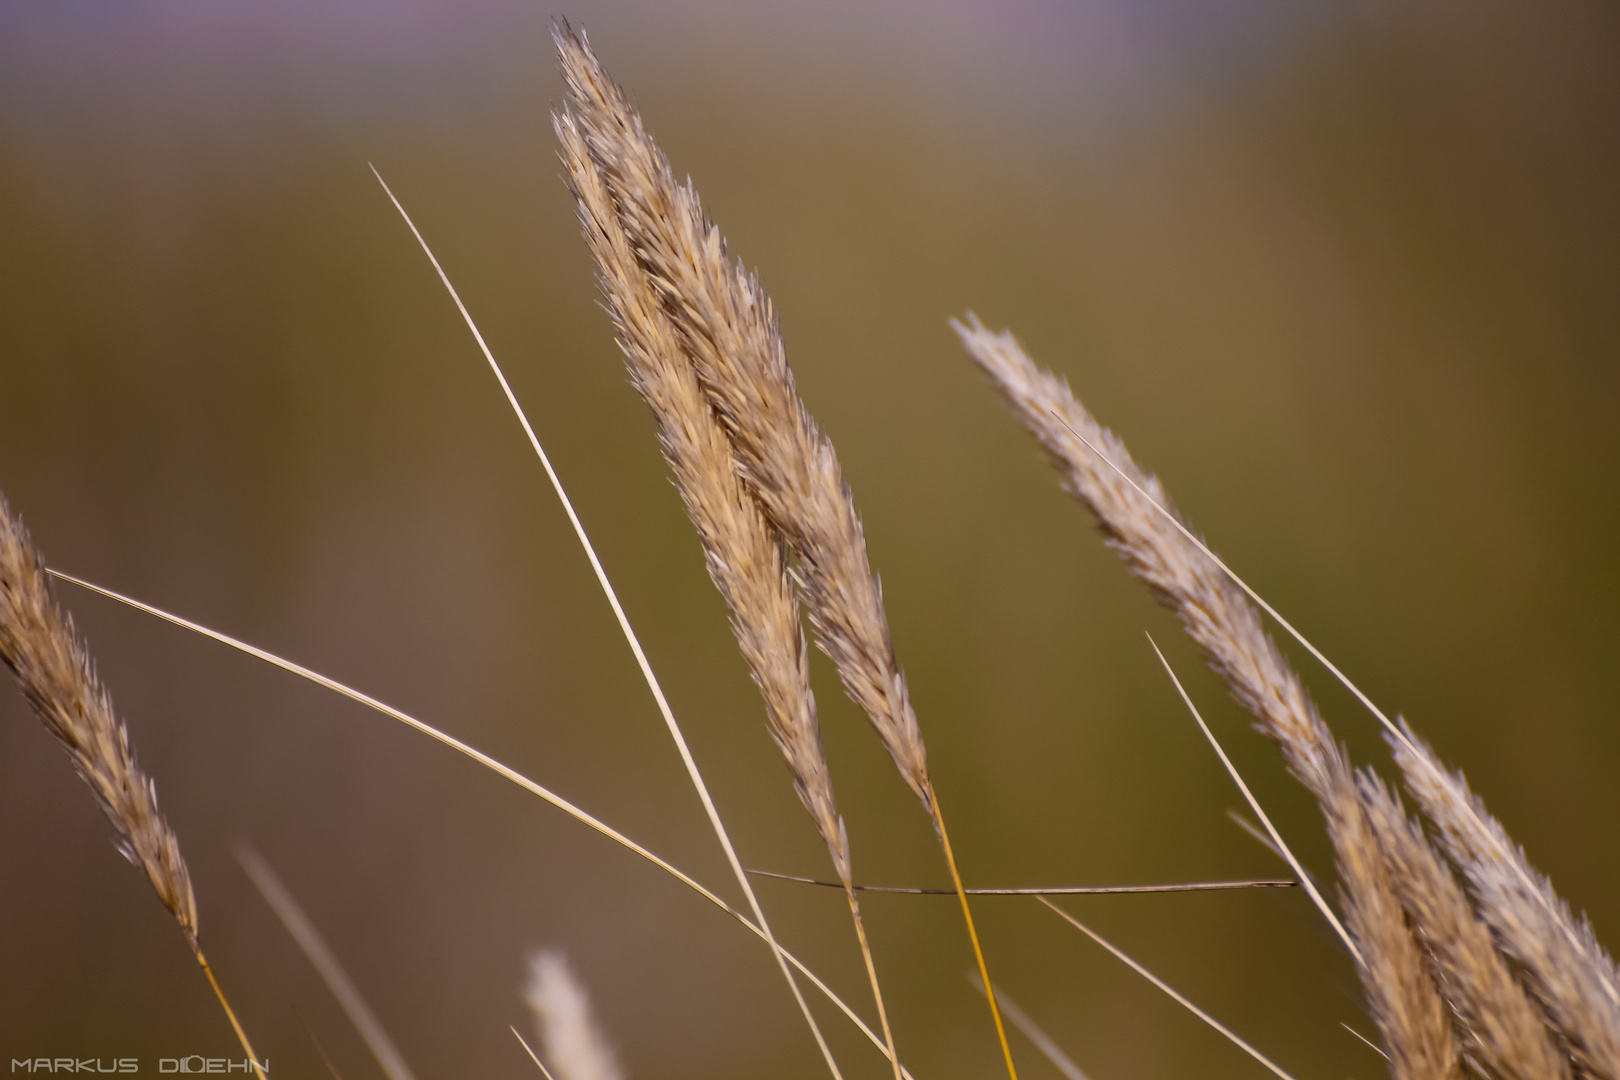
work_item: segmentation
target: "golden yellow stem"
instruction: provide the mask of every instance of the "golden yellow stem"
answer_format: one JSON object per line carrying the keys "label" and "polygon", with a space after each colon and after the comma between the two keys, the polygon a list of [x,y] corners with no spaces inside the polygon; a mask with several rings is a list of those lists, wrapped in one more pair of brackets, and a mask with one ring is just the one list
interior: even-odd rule
{"label": "golden yellow stem", "polygon": [[268,1080],[260,1066],[246,1034],[239,1022],[200,947],[193,943],[194,952],[198,961],[217,997],[242,1047],[246,1053],[258,1080]]}
{"label": "golden yellow stem", "polygon": [[882,1031],[894,1072],[895,1080],[903,1080],[902,1072],[879,984],[874,961],[869,945],[855,892],[851,881],[845,880],[844,885],[853,920],[878,1012]]}
{"label": "golden yellow stem", "polygon": [[933,813],[933,819],[959,900],[979,971],[1009,1075],[1012,1080],[1018,1080],[1000,1011],[971,913],[967,897],[943,820],[937,797],[930,784],[928,788],[929,803]]}

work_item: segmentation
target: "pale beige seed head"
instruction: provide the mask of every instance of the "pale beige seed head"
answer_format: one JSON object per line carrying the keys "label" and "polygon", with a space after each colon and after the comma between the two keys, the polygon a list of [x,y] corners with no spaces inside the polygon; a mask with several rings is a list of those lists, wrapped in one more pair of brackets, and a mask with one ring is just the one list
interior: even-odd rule
{"label": "pale beige seed head", "polygon": [[1585,1074],[1620,1080],[1620,1013],[1611,996],[1617,980],[1615,966],[1583,918],[1578,920],[1467,785],[1462,775],[1445,769],[1428,747],[1401,722],[1408,740],[1388,740],[1410,791],[1436,829],[1440,843],[1467,881],[1480,917],[1491,927],[1497,947],[1515,962],[1551,1024]]}
{"label": "pale beige seed head", "polygon": [[1564,1080],[1571,1075],[1568,1061],[1549,1037],[1544,1021],[1495,948],[1488,928],[1477,918],[1451,872],[1379,778],[1368,770],[1358,776],[1359,791],[1380,851],[1408,919],[1433,968],[1441,994],[1452,1009],[1465,1052],[1490,1076],[1504,1080]]}
{"label": "pale beige seed head", "polygon": [[695,372],[637,261],[573,114],[566,111],[553,117],[587,242],[597,262],[601,285],[635,384],[657,420],[661,445],[702,546],[710,576],[725,601],[740,649],[765,702],[769,729],[787,762],[796,790],[826,844],[842,880],[851,878],[850,855],[820,741],[814,697],[809,684],[808,656],[781,540],[739,478],[728,441],[698,383]]}
{"label": "pale beige seed head", "polygon": [[923,740],[891,642],[878,583],[870,568],[861,524],[832,447],[801,404],[788,369],[771,305],[753,277],[730,261],[718,231],[707,222],[694,189],[676,184],[667,161],[581,37],[562,32],[557,35],[576,125],[637,259],[694,366],[700,383],[729,440],[745,486],[801,560],[798,572],[819,646],[833,659],[847,692],[866,713],[904,777],[930,810],[932,806]]}
{"label": "pale beige seed head", "polygon": [[[1136,465],[1119,439],[1095,420],[1062,379],[1034,364],[1010,332],[992,333],[970,314],[967,323],[952,322],[966,349],[1025,426],[1034,434],[1059,472],[1063,487],[1092,512],[1110,545],[1162,603],[1177,615],[1241,704],[1259,719],[1263,730],[1278,742],[1293,773],[1321,799],[1349,774],[1341,752],[1294,673],[1262,627],[1257,612],[1213,560],[1181,534],[1152,504],[1175,511],[1160,482]],[[1152,497],[1151,501],[1122,477],[1121,472]],[[1107,455],[1114,467],[1100,459],[1092,447]]]}
{"label": "pale beige seed head", "polygon": [[1348,763],[1293,671],[1262,627],[1256,611],[1214,560],[1171,523],[1160,508],[1175,513],[1162,485],[1133,462],[1122,442],[1093,418],[1062,380],[1036,365],[1010,333],[992,333],[971,315],[967,323],[952,322],[965,347],[1022,422],[1036,436],[1061,475],[1064,488],[1092,512],[1113,547],[1163,604],[1174,612],[1237,697],[1278,744],[1292,772],[1312,791],[1321,806],[1337,855],[1348,924],[1360,955],[1359,971],[1398,1077],[1449,1080],[1460,1068],[1447,1013],[1405,919],[1361,804]]}
{"label": "pale beige seed head", "polygon": [[1383,858],[1351,775],[1336,780],[1334,795],[1322,803],[1335,850],[1348,925],[1357,942],[1362,960],[1360,971],[1371,1013],[1381,1029],[1394,1080],[1462,1080],[1463,1070],[1448,1011],[1419,945],[1409,928],[1387,863]]}
{"label": "pale beige seed head", "polygon": [[120,852],[143,869],[163,905],[173,914],[193,949],[197,949],[197,910],[189,875],[175,836],[158,810],[154,785],[136,765],[126,729],[118,719],[109,695],[96,676],[91,661],[68,616],[60,610],[47,576],[46,563],[23,526],[0,495],[0,656],[14,673],[22,691],[49,731],[62,745],[119,836]]}

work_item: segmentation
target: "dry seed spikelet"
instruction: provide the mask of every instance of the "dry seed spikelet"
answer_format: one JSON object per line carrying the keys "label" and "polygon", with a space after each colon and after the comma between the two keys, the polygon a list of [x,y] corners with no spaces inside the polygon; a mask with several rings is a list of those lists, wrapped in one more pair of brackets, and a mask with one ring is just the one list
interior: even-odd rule
{"label": "dry seed spikelet", "polygon": [[694,189],[676,184],[668,162],[582,39],[559,32],[558,43],[578,127],[637,258],[693,363],[702,386],[729,439],[744,482],[769,519],[800,557],[799,571],[818,643],[834,662],[849,696],[864,710],[909,785],[932,814],[924,741],[892,646],[878,583],[870,567],[862,527],[833,448],[799,401],[769,301],[754,278],[730,260],[718,231],[707,222]]}
{"label": "dry seed spikelet", "polygon": [[128,735],[71,621],[57,605],[43,558],[21,523],[0,495],[0,655],[13,672],[25,696],[52,735],[61,743],[118,835],[120,852],[143,869],[163,905],[172,913],[195,953],[198,949],[196,903],[189,875],[175,836],[158,809],[155,786],[136,764]]}
{"label": "dry seed spikelet", "polygon": [[1263,629],[1256,611],[1209,556],[1169,523],[1160,509],[1172,506],[1157,479],[1135,466],[1122,442],[1093,418],[1062,380],[1035,365],[1010,333],[994,334],[970,315],[968,324],[952,323],[966,348],[1022,422],[1035,435],[1062,476],[1064,488],[1090,509],[1113,547],[1163,604],[1176,614],[1239,701],[1259,719],[1261,729],[1278,743],[1291,770],[1319,800],[1337,854],[1349,928],[1357,947],[1358,969],[1397,1076],[1403,1080],[1443,1080],[1460,1075],[1461,1066],[1445,1005],[1409,928],[1347,761],[1291,668]]}
{"label": "dry seed spikelet", "polygon": [[1615,967],[1585,921],[1576,919],[1548,881],[1531,867],[1520,849],[1468,788],[1461,775],[1444,769],[1431,750],[1402,723],[1408,742],[1388,739],[1395,757],[1404,774],[1406,785],[1437,830],[1439,840],[1468,883],[1482,919],[1491,927],[1498,948],[1517,964],[1552,1025],[1585,1073],[1610,1080],[1620,1079],[1620,1013],[1611,996],[1615,980]]}
{"label": "dry seed spikelet", "polygon": [[850,880],[850,856],[821,745],[814,698],[809,684],[808,655],[779,534],[771,527],[738,476],[727,438],[700,387],[695,372],[633,252],[573,114],[564,111],[553,118],[586,239],[597,262],[602,288],[635,384],[657,420],[661,445],[688,513],[699,534],[710,576],[727,605],[738,644],[765,702],[770,731],[789,764],[795,787],[827,846],[842,880]]}
{"label": "dry seed spikelet", "polygon": [[1465,1052],[1482,1066],[1488,1075],[1506,1080],[1562,1080],[1570,1076],[1569,1062],[1555,1049],[1538,1012],[1494,948],[1488,928],[1477,919],[1452,874],[1377,775],[1367,771],[1358,776],[1362,800],[1396,890],[1454,1012]]}

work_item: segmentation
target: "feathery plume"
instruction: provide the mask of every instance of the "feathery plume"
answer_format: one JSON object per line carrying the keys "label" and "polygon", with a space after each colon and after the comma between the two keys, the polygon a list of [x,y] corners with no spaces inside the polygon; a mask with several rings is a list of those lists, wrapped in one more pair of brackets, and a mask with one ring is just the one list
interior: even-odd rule
{"label": "feathery plume", "polygon": [[1418,943],[1408,926],[1390,870],[1379,849],[1370,820],[1359,799],[1353,779],[1348,773],[1337,779],[1332,797],[1321,801],[1335,849],[1348,926],[1358,943],[1361,959],[1359,968],[1370,1011],[1381,1029],[1394,1080],[1462,1080],[1463,1070],[1448,1011]]}
{"label": "feathery plume", "polygon": [[1522,852],[1459,774],[1443,768],[1432,751],[1401,721],[1406,740],[1388,739],[1408,788],[1434,826],[1442,846],[1468,882],[1480,916],[1492,929],[1496,943],[1518,966],[1551,1023],[1585,1074],[1614,1080],[1620,1077],[1620,1014],[1608,992],[1616,982],[1615,967],[1584,919],[1577,920],[1543,875],[1532,868]]}
{"label": "feathery plume", "polygon": [[573,115],[565,112],[553,118],[586,239],[598,266],[601,286],[635,385],[657,420],[661,446],[689,515],[698,531],[710,577],[726,602],[739,647],[764,698],[770,730],[788,762],[797,791],[830,852],[841,878],[849,876],[849,854],[821,744],[804,638],[780,540],[740,481],[726,436],[699,385],[694,370],[635,257]]}
{"label": "feathery plume", "polygon": [[534,1013],[546,1057],[559,1080],[623,1080],[623,1073],[612,1050],[593,1019],[588,995],[560,951],[540,951],[531,956],[530,978],[524,993],[524,999]]}
{"label": "feathery plume", "polygon": [[848,833],[838,812],[820,736],[814,698],[809,681],[808,654],[781,538],[742,483],[726,435],[699,384],[695,370],[636,257],[574,115],[566,111],[552,117],[584,233],[598,267],[600,282],[636,387],[655,416],[664,455],[701,543],[710,576],[727,605],[735,638],[765,702],[769,731],[787,762],[795,789],[826,845],[845,892],[897,1080],[900,1067],[853,881]]}
{"label": "feathery plume", "polygon": [[[677,185],[667,160],[580,35],[561,25],[553,30],[569,91],[570,116],[633,254],[668,319],[727,438],[741,479],[772,525],[800,558],[796,577],[806,597],[818,644],[835,663],[846,692],[863,709],[906,781],[931,816],[953,878],[982,977],[989,978],[936,795],[928,778],[925,745],[892,644],[878,582],[871,569],[860,521],[835,452],[798,397],[769,300],[753,276],[731,263],[719,233],[705,218],[694,187]],[[1010,1076],[1017,1078],[993,990],[987,997]],[[855,912],[853,890],[846,892]]]}
{"label": "feathery plume", "polygon": [[559,30],[558,42],[576,121],[635,253],[681,341],[724,428],[748,488],[799,556],[801,575],[819,643],[834,661],[847,691],[867,714],[904,777],[926,806],[931,806],[924,743],[890,639],[879,586],[869,564],[862,527],[833,448],[799,400],[769,300],[754,277],[730,261],[719,232],[705,220],[695,189],[677,185],[667,160],[582,39]]}
{"label": "feathery plume", "polygon": [[132,863],[142,868],[161,902],[170,911],[193,950],[197,947],[198,913],[189,874],[175,836],[158,809],[154,783],[136,765],[129,738],[71,620],[57,605],[41,556],[21,522],[0,495],[0,651],[32,708],[64,748],[119,837],[119,851]]}
{"label": "feathery plume", "polygon": [[[1175,511],[1160,482],[1133,462],[1121,441],[1092,417],[1063,380],[1034,364],[1011,333],[991,333],[971,314],[968,323],[951,322],[967,350],[1025,426],[1036,436],[1061,476],[1063,488],[1091,511],[1111,546],[1165,607],[1175,613],[1241,704],[1259,719],[1262,730],[1277,741],[1293,774],[1320,798],[1349,773],[1338,747],[1289,665],[1262,627],[1257,613],[1213,560],[1194,547],[1159,514],[1152,502]],[[1151,496],[1152,501],[1120,476],[1121,471]],[[1111,460],[1118,472],[1093,452],[1088,442]]]}
{"label": "feathery plume", "polygon": [[201,949],[198,937],[198,911],[188,871],[175,835],[158,809],[154,783],[136,764],[126,728],[118,718],[109,693],[97,677],[89,655],[70,618],[58,607],[44,558],[0,494],[0,656],[15,675],[22,692],[51,734],[61,743],[118,836],[120,853],[143,870],[162,904],[171,913],[214,990],[256,1072],[262,1077],[259,1064]]}
{"label": "feathery plume", "polygon": [[1134,464],[1122,442],[1093,418],[1061,379],[1035,365],[1010,333],[991,333],[971,314],[968,323],[951,322],[965,347],[1060,471],[1064,488],[1091,510],[1111,545],[1162,604],[1175,613],[1238,700],[1259,720],[1260,729],[1278,743],[1290,770],[1317,798],[1337,853],[1348,926],[1357,946],[1358,969],[1398,1078],[1450,1078],[1460,1067],[1444,1006],[1409,929],[1378,850],[1347,761],[1297,677],[1261,625],[1258,614],[1215,561],[1165,518],[1175,512],[1159,481]]}
{"label": "feathery plume", "polygon": [[1570,1076],[1569,1063],[1552,1044],[1540,1015],[1493,946],[1489,929],[1477,919],[1455,878],[1379,777],[1369,770],[1357,775],[1361,798],[1383,858],[1408,919],[1434,967],[1438,986],[1457,1018],[1466,1053],[1483,1067],[1487,1075],[1505,1080],[1561,1080]]}

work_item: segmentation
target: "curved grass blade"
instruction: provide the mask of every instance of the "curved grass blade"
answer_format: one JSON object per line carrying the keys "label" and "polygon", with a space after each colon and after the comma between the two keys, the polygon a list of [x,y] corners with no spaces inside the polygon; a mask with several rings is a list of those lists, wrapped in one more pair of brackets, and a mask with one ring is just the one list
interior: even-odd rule
{"label": "curved grass blade", "polygon": [[[177,615],[93,583],[56,570],[48,570],[51,575],[237,649],[384,714],[454,749],[659,867],[742,924],[768,944],[768,936],[746,916],[703,885],[656,854],[550,790],[490,756],[423,721],[333,679],[265,650]],[[858,1014],[792,953],[784,949],[780,953],[790,965],[800,972],[870,1040],[887,1059],[887,1045]],[[906,1080],[914,1080],[903,1065],[901,1070]]]}
{"label": "curved grass blade", "polygon": [[843,1080],[833,1056],[792,974],[753,891],[679,725],[609,579],[570,500],[533,427],[499,365],[451,281],[405,209],[373,165],[372,172],[418,242],[472,334],[545,471],[583,549],[669,731],[713,829],[760,928],[835,1080]]}

